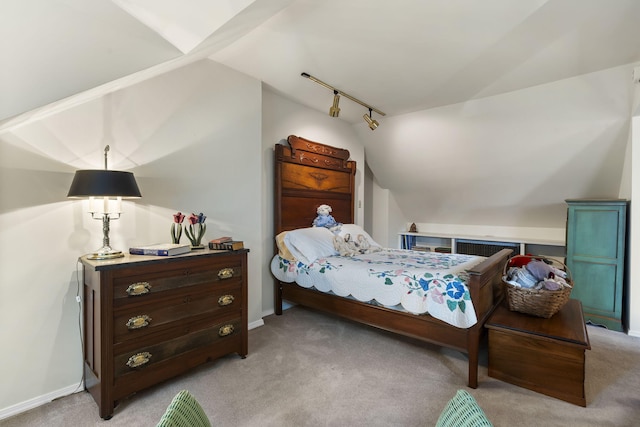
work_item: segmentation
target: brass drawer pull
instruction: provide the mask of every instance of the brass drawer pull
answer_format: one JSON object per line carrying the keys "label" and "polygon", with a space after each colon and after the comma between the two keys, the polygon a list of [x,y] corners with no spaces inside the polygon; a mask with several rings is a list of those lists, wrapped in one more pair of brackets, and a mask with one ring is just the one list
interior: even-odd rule
{"label": "brass drawer pull", "polygon": [[219,307],[220,306],[226,306],[232,304],[234,301],[234,296],[232,295],[222,295],[218,300]]}
{"label": "brass drawer pull", "polygon": [[234,331],[234,326],[230,324],[228,324],[221,327],[220,328],[218,332],[218,335],[221,337],[227,336],[233,333]]}
{"label": "brass drawer pull", "polygon": [[131,284],[126,291],[128,295],[133,296],[143,295],[149,293],[151,288],[151,285],[147,282],[139,282]]}
{"label": "brass drawer pull", "polygon": [[228,279],[233,277],[234,272],[233,268],[224,268],[218,272],[218,275],[219,279]]}
{"label": "brass drawer pull", "polygon": [[144,365],[148,363],[152,357],[151,353],[147,352],[142,352],[134,355],[129,358],[126,364],[128,367],[132,368],[136,368]]}
{"label": "brass drawer pull", "polygon": [[131,330],[142,328],[148,326],[151,320],[152,320],[149,316],[145,315],[139,315],[129,319],[126,324],[127,328]]}

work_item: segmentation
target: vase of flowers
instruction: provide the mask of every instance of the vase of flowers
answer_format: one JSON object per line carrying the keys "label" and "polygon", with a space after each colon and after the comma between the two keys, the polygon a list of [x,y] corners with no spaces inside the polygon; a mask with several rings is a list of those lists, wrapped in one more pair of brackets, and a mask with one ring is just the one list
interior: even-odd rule
{"label": "vase of flowers", "polygon": [[172,243],[177,244],[179,243],[181,238],[182,232],[182,223],[185,217],[185,215],[180,212],[173,215],[174,221],[171,226],[171,233]]}
{"label": "vase of flowers", "polygon": [[193,213],[188,217],[189,224],[185,231],[185,232],[189,240],[190,240],[192,249],[202,249],[205,247],[200,243],[206,231],[206,226],[205,222],[206,216],[201,212],[198,216]]}

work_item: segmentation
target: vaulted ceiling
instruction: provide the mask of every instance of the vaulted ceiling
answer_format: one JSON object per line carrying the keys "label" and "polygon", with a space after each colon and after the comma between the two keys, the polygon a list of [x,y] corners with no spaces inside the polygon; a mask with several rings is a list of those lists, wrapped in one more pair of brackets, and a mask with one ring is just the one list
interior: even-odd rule
{"label": "vaulted ceiling", "polygon": [[[272,91],[327,114],[333,95],[330,91],[300,76],[304,71],[388,114],[386,118],[375,117],[382,123],[396,116],[483,99],[640,61],[640,0],[400,0],[392,2],[380,0],[194,0],[3,0],[0,6],[0,133],[204,58],[208,58],[260,80]],[[377,174],[389,187],[408,188],[405,182],[380,168],[394,144],[366,145],[367,157]],[[363,107],[343,99],[338,120],[362,124]],[[614,158],[607,163],[621,166],[625,150],[617,143]],[[562,178],[575,176],[576,172],[563,168]],[[600,175],[586,177],[593,182],[601,182]],[[448,148],[455,157],[456,145]]]}
{"label": "vaulted ceiling", "polygon": [[[304,71],[392,115],[456,103],[529,87],[640,60],[640,2],[636,0],[482,0],[402,0],[395,2],[368,0],[191,0],[187,2],[164,0],[3,0],[0,10],[0,50],[3,59],[0,73],[0,123],[4,128],[33,116],[41,107],[49,111],[71,105],[206,56],[263,81],[274,90],[301,103],[322,111],[328,110],[333,94],[299,76]],[[362,107],[343,101],[341,118],[353,122],[361,120]]]}

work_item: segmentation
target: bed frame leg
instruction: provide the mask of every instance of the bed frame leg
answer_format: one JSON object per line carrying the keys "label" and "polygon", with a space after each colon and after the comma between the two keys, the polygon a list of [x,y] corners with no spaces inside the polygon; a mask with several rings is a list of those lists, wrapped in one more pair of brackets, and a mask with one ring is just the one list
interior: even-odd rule
{"label": "bed frame leg", "polygon": [[481,332],[476,327],[476,330],[470,331],[468,337],[468,387],[475,389],[478,387],[478,374],[479,356],[479,352]]}
{"label": "bed frame leg", "polygon": [[282,315],[282,283],[276,279],[274,289],[274,311],[276,315]]}
{"label": "bed frame leg", "polygon": [[468,387],[475,389],[478,387],[478,353],[477,349],[470,349],[469,358]]}

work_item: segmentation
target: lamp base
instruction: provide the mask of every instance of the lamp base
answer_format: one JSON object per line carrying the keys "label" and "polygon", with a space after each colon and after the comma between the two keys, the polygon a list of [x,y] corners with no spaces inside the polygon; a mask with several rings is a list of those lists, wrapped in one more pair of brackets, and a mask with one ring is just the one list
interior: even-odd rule
{"label": "lamp base", "polygon": [[113,259],[117,258],[124,257],[124,253],[120,251],[120,252],[111,253],[107,254],[94,253],[86,255],[86,259],[91,260],[104,260]]}
{"label": "lamp base", "polygon": [[124,253],[121,251],[115,250],[108,246],[105,246],[94,252],[86,256],[86,259],[93,260],[105,260],[117,258],[124,257]]}

